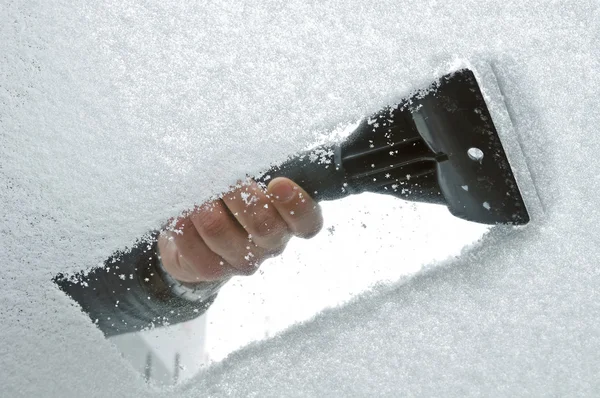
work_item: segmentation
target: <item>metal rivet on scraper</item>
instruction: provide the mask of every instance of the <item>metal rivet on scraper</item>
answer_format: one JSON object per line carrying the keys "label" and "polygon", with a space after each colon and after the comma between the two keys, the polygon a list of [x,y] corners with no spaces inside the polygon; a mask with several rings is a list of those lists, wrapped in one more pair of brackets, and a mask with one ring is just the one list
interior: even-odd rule
{"label": "metal rivet on scraper", "polygon": [[472,147],[468,149],[467,153],[470,159],[474,161],[482,162],[484,155],[483,151],[478,148],[474,147]]}

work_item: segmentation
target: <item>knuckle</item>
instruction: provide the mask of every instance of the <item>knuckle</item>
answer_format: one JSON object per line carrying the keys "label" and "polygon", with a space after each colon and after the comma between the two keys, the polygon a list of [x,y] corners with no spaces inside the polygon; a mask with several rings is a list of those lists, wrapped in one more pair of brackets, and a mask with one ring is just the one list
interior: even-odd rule
{"label": "knuckle", "polygon": [[277,216],[269,213],[264,213],[255,218],[252,224],[252,233],[256,236],[260,238],[268,238],[280,235],[284,228],[283,223],[279,220]]}
{"label": "knuckle", "polygon": [[255,274],[258,269],[258,264],[248,264],[248,266],[244,268],[244,275],[248,275],[249,276]]}
{"label": "knuckle", "polygon": [[269,250],[265,253],[265,257],[267,258],[276,257],[280,255],[284,252],[285,248],[285,245],[281,245],[283,246],[279,246],[276,248]]}
{"label": "knuckle", "polygon": [[236,265],[236,269],[240,274],[248,276],[253,274],[258,270],[259,262],[255,261],[241,261],[240,263]]}
{"label": "knuckle", "polygon": [[223,214],[217,211],[203,211],[198,214],[195,219],[196,223],[196,227],[199,231],[201,235],[213,237],[217,237],[221,236],[225,234],[227,229],[227,224],[225,218]]}

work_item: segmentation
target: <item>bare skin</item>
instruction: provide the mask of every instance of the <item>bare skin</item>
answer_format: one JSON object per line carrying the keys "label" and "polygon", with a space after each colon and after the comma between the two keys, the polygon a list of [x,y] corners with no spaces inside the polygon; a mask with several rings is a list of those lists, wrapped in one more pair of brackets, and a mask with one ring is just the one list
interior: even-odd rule
{"label": "bare skin", "polygon": [[164,269],[174,278],[183,282],[217,281],[236,275],[249,275],[255,272],[264,260],[282,253],[291,237],[312,238],[322,228],[323,222],[320,206],[299,186],[287,178],[279,177],[270,181],[266,192],[254,182],[240,187],[224,195],[222,199],[206,203],[198,207],[191,213],[177,220],[175,231],[165,231],[159,236],[158,246]]}

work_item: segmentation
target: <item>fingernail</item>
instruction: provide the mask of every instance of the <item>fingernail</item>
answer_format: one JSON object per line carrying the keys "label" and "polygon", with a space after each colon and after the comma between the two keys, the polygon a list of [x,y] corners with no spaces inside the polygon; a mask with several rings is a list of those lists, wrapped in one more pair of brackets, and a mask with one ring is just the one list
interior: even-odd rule
{"label": "fingernail", "polygon": [[295,192],[293,184],[287,180],[284,179],[279,181],[275,181],[271,188],[271,192],[276,200],[280,202],[286,202],[290,200],[295,196]]}

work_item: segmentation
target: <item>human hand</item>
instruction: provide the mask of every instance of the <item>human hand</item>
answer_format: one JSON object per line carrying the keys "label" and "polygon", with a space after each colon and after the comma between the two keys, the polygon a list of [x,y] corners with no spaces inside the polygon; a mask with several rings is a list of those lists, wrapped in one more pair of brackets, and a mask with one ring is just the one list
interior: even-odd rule
{"label": "human hand", "polygon": [[218,281],[236,274],[251,275],[265,259],[281,254],[292,235],[310,239],[322,229],[323,221],[319,205],[299,186],[287,178],[279,177],[270,181],[266,192],[253,181],[249,184],[240,185],[234,190],[224,195],[221,199],[205,203],[186,216],[177,220],[174,231],[165,231],[160,234],[158,241],[159,252],[164,270],[173,278],[182,282]]}

